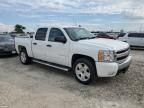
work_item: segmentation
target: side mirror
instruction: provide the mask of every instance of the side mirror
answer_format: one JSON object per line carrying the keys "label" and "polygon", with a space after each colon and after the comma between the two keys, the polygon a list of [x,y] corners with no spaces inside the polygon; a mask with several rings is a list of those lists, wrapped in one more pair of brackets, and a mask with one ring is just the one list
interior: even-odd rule
{"label": "side mirror", "polygon": [[67,40],[66,39],[64,36],[59,36],[55,38],[56,43],[57,42],[66,43]]}

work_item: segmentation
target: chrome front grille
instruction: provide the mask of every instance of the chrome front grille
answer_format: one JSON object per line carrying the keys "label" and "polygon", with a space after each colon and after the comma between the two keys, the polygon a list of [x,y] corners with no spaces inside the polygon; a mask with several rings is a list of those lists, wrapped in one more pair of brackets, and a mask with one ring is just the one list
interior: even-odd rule
{"label": "chrome front grille", "polygon": [[130,48],[125,48],[127,49],[121,50],[116,52],[116,57],[117,63],[121,64],[122,63],[126,60],[130,53]]}

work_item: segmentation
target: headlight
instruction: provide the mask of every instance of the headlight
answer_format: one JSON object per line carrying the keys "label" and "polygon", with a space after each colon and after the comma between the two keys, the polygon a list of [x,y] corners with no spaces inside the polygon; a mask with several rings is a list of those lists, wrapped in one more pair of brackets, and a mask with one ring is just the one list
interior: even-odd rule
{"label": "headlight", "polygon": [[99,50],[98,55],[98,61],[101,62],[114,62],[116,59],[116,55],[114,51],[106,50]]}

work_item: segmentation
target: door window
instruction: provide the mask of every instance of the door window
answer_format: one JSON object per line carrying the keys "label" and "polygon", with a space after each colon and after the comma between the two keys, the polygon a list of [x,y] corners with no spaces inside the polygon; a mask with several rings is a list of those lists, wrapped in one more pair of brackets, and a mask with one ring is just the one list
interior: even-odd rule
{"label": "door window", "polygon": [[49,28],[39,28],[37,31],[35,38],[35,40],[45,41],[46,36],[48,29]]}
{"label": "door window", "polygon": [[52,28],[50,31],[48,42],[49,41],[55,42],[55,38],[58,37],[65,37],[63,33],[60,29],[56,28]]}
{"label": "door window", "polygon": [[144,33],[141,33],[140,36],[140,38],[144,38]]}
{"label": "door window", "polygon": [[129,37],[140,38],[144,38],[144,33],[131,33],[127,36]]}

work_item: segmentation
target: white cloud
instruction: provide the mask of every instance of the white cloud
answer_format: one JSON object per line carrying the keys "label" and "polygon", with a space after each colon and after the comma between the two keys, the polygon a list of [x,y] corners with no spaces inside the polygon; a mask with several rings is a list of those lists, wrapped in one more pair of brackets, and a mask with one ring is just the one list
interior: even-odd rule
{"label": "white cloud", "polygon": [[14,30],[14,26],[13,25],[3,24],[5,23],[0,23],[0,32],[9,32]]}
{"label": "white cloud", "polygon": [[135,0],[118,0],[120,1],[112,0],[8,0],[10,1],[1,0],[0,3],[0,8],[4,8],[9,6],[10,7],[14,9],[16,11],[21,12],[25,12],[30,11],[28,12],[34,13],[34,11],[42,10],[43,11],[53,11],[57,12],[74,13],[105,13],[110,14],[121,13],[125,13],[132,16],[140,17],[144,17],[144,13],[143,12],[144,8],[143,5],[144,1],[142,0],[137,1]]}
{"label": "white cloud", "polygon": [[[52,17],[54,16],[53,12],[58,13],[67,13],[69,14],[65,17],[72,17],[79,14],[79,13],[83,13],[85,14],[87,13],[91,15],[100,14],[119,14],[124,17],[121,18],[129,19],[127,20],[132,19],[132,21],[127,23],[139,22],[137,23],[142,23],[144,18],[144,8],[143,3],[144,5],[144,0],[0,0],[0,12],[3,12],[4,10],[10,12],[14,12],[19,16],[29,18],[36,18],[41,19],[39,23],[38,21],[39,24],[44,24],[45,26],[46,22],[48,22],[48,25],[59,25],[63,24],[68,25],[74,25],[72,24],[74,23],[61,21],[61,22],[55,20],[55,19],[48,21],[44,20],[46,19],[42,19],[43,16]],[[88,22],[84,24],[83,22],[81,25],[89,26],[87,27],[92,28],[98,28],[102,29],[105,27],[106,29],[108,25],[96,25],[92,23],[97,22],[100,20],[98,19],[94,19],[96,20],[92,20],[87,25]],[[13,27],[5,24],[0,24],[0,28],[3,28],[0,30],[7,30],[7,26],[9,28],[11,28]],[[123,28],[121,24],[120,27],[117,27],[119,29]],[[122,23],[120,20],[119,24]],[[116,27],[115,24],[113,27]],[[41,21],[43,20],[44,22]]]}

